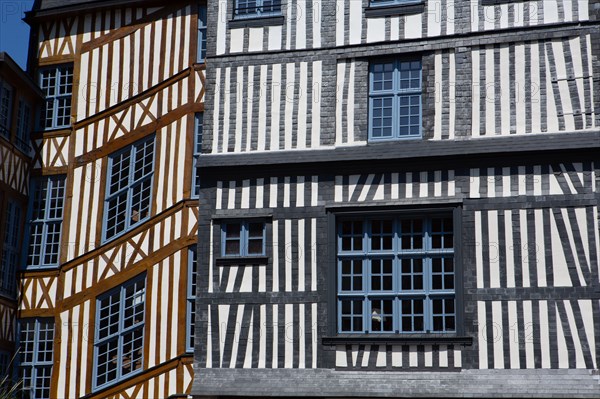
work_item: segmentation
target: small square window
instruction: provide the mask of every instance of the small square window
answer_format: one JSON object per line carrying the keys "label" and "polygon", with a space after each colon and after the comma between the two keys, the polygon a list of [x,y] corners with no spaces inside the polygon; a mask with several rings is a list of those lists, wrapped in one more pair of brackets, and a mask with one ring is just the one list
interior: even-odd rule
{"label": "small square window", "polygon": [[281,14],[281,0],[235,0],[234,18],[238,19],[249,18],[254,18],[270,16],[276,16]]}
{"label": "small square window", "polygon": [[244,221],[242,222],[228,222],[222,225],[222,255],[226,257],[239,256],[263,256],[265,253],[265,222]]}

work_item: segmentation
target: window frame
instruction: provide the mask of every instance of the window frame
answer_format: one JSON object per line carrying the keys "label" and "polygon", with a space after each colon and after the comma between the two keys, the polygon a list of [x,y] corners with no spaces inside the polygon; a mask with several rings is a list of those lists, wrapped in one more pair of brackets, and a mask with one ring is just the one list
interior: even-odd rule
{"label": "window frame", "polygon": [[189,354],[194,352],[195,335],[194,331],[195,325],[195,305],[197,289],[197,279],[198,255],[196,246],[190,246],[188,249],[187,276],[188,277],[187,281],[186,314],[186,350]]}
{"label": "window frame", "polygon": [[[27,219],[27,235],[24,241],[23,262],[25,269],[41,269],[57,267],[60,263],[64,217],[64,213],[66,198],[66,186],[67,184],[66,175],[53,175],[49,176],[41,176],[31,180],[30,187],[30,196],[31,196]],[[45,263],[44,259],[47,255],[46,251],[47,247],[48,227],[51,223],[58,225],[58,249],[55,263]],[[39,256],[41,262],[34,264],[30,264],[29,260],[31,256],[32,230],[33,225],[42,225],[42,234],[41,249],[38,255],[32,256]],[[49,218],[50,211],[48,207],[51,206],[53,198],[58,199],[51,196],[54,186],[58,181],[62,181],[62,188],[63,192],[60,218]],[[37,191],[37,185],[44,184],[45,179],[50,184],[44,200],[46,206],[43,211],[44,217],[40,219],[33,220],[34,212],[40,213],[41,210],[35,210],[33,206],[36,200],[35,195]]]}
{"label": "window frame", "polygon": [[[406,140],[418,140],[423,138],[423,61],[422,57],[410,56],[412,57],[402,57],[375,59],[369,62],[368,93],[368,142],[380,142]],[[419,130],[418,134],[400,135],[399,112],[399,98],[414,96],[419,94]],[[374,128],[373,123],[373,112],[374,108],[373,103],[375,99],[392,97],[392,136],[386,137],[374,137],[373,132]],[[400,89],[400,65],[404,63],[411,63],[414,62],[420,62],[419,77],[419,89]],[[392,90],[374,90],[374,69],[376,65],[388,64],[392,63],[394,68],[392,75]]]}
{"label": "window frame", "polygon": [[[46,66],[39,69],[38,73],[39,79],[39,86],[44,94],[45,102],[44,111],[41,120],[44,129],[63,129],[71,126],[72,102],[74,79],[74,65],[71,63]],[[43,83],[43,72],[54,70],[55,85],[51,87],[54,91],[54,95],[49,95],[48,90],[50,86],[46,87]],[[69,110],[64,117],[68,117],[68,122],[64,124],[58,124],[58,113],[60,100],[68,99],[68,105],[63,108]],[[68,92],[61,93],[61,85],[60,81],[63,76],[69,76],[69,69],[70,71],[71,81],[70,85],[64,85],[69,88]],[[48,125],[48,103],[53,102],[51,123]]]}
{"label": "window frame", "polygon": [[[103,201],[102,238],[102,242],[105,243],[115,239],[123,235],[139,226],[151,218],[153,209],[152,204],[152,197],[154,186],[154,181],[156,158],[156,138],[154,133],[108,155],[106,186],[105,197]],[[150,193],[148,211],[148,215],[132,224],[131,221],[132,210],[131,209],[133,188],[141,185],[149,180],[150,184]],[[122,195],[124,192],[127,196],[125,204],[126,208],[125,213],[124,228],[116,232],[112,235],[108,236],[108,223],[109,205],[110,201]],[[129,152],[130,159],[129,168],[129,173],[127,177],[127,184],[111,195],[110,189],[112,182],[112,170],[114,166],[115,159]],[[152,141],[152,162],[151,173],[136,180],[134,176],[135,172],[135,164],[138,159],[135,157],[136,153],[136,146],[141,144],[146,145],[148,141]]]}
{"label": "window frame", "polygon": [[32,107],[25,99],[21,98],[18,103],[18,109],[16,133],[16,144],[23,152],[28,153],[31,151],[30,140]]}
{"label": "window frame", "polygon": [[[16,295],[16,273],[19,268],[18,265],[21,259],[20,243],[22,234],[22,220],[24,215],[24,211],[19,203],[9,198],[6,202],[4,225],[4,232],[2,248],[0,264],[3,266],[1,271],[2,277],[0,287],[0,295],[13,299]],[[14,263],[10,264],[9,259],[13,259]]]}
{"label": "window frame", "polygon": [[200,180],[198,170],[197,170],[201,153],[203,138],[203,130],[204,112],[195,113],[194,120],[194,143],[193,152],[192,175],[192,179],[191,198],[198,198],[200,193]]}
{"label": "window frame", "polygon": [[[33,348],[31,361],[24,361],[23,357],[26,352],[22,350],[19,352],[18,361],[18,366],[19,374],[22,378],[24,369],[31,369],[31,380],[37,383],[39,382],[38,372],[40,368],[50,369],[50,381],[53,372],[54,356],[54,350],[55,348],[54,341],[56,333],[55,320],[52,318],[26,318],[18,320],[18,345],[20,348],[23,344],[22,335],[24,323],[28,323],[33,322],[33,335],[32,348]],[[40,347],[40,327],[42,323],[47,323],[46,327],[52,326],[45,331],[52,331],[52,340],[45,340],[46,345],[50,342],[52,343],[51,358],[50,360],[40,361],[38,357],[40,353],[36,350]],[[43,399],[34,394],[31,398]],[[23,390],[25,390],[25,384],[23,381]],[[50,385],[46,388],[50,391]],[[33,389],[38,389],[34,385]]]}
{"label": "window frame", "polygon": [[[13,109],[14,105],[13,105],[15,94],[15,88],[5,81],[0,80],[0,135],[11,141],[11,128]],[[8,95],[4,96],[7,91]],[[6,115],[3,113],[6,112]]]}
{"label": "window frame", "polygon": [[369,7],[375,8],[378,7],[402,6],[407,5],[413,5],[423,3],[423,0],[381,0],[383,1],[375,0],[369,0]]}
{"label": "window frame", "polygon": [[[220,227],[221,233],[221,256],[228,259],[235,258],[245,258],[262,257],[266,256],[266,221],[263,219],[232,219],[230,220],[226,220],[222,222]],[[248,253],[249,241],[249,230],[248,225],[252,223],[258,223],[262,224],[262,253]],[[228,240],[235,241],[235,238],[231,239],[227,239],[227,226],[232,224],[240,224],[240,237],[239,235],[240,249],[238,254],[226,254],[226,243]]]}
{"label": "window frame", "polygon": [[[119,382],[143,372],[146,359],[144,353],[146,346],[146,336],[145,336],[147,304],[147,277],[145,272],[96,297],[96,307],[94,319],[96,327],[94,335],[93,352],[92,389],[94,392],[113,385]],[[108,381],[102,384],[98,385],[99,351],[99,346],[116,340],[117,344],[117,364],[116,369],[117,377],[113,380]],[[141,336],[141,367],[125,375],[122,374],[123,362],[123,348],[127,345],[124,341],[124,336],[136,330],[141,330]],[[101,301],[116,294],[117,292],[119,296],[119,303],[118,314],[119,316],[117,332],[110,334],[101,339],[99,338],[100,328]],[[143,304],[142,321],[134,324],[128,327],[123,326],[125,318],[124,316],[125,303],[127,299],[126,291],[129,287],[134,286],[143,281]],[[138,291],[134,291],[133,298],[136,298]]]}
{"label": "window frame", "polygon": [[[238,10],[242,9],[239,5],[240,0],[234,0],[233,9],[233,20],[237,21],[240,20],[256,19],[282,16],[282,12],[283,2],[280,0],[256,0],[255,2],[256,4],[254,8],[255,11],[251,13],[250,12],[243,14],[238,14]],[[277,11],[263,12],[258,9],[263,9],[265,1],[270,1],[274,3],[278,1],[279,3],[279,10]],[[277,7],[277,5],[272,5],[269,7]]]}
{"label": "window frame", "polygon": [[197,63],[204,64],[206,60],[207,44],[207,4],[198,4],[198,32],[197,55]]}
{"label": "window frame", "polygon": [[[354,208],[343,209],[335,207],[329,210],[327,218],[328,222],[328,246],[333,249],[330,256],[330,265],[327,276],[328,280],[328,336],[323,337],[323,344],[356,343],[362,343],[366,342],[379,343],[386,342],[393,343],[397,342],[402,343],[418,342],[425,343],[441,343],[471,342],[470,338],[465,336],[463,300],[462,232],[462,203],[439,205],[426,205],[416,208],[381,207],[360,209]],[[453,219],[454,252],[455,331],[449,332],[382,332],[365,331],[364,326],[369,322],[365,317],[367,309],[363,309],[363,330],[359,332],[341,332],[340,312],[338,314],[338,274],[338,225],[342,220],[379,218],[386,217],[394,219],[403,218],[430,218],[436,216],[441,216]],[[366,282],[368,277],[364,276],[362,282]],[[395,319],[401,316],[397,313]]]}

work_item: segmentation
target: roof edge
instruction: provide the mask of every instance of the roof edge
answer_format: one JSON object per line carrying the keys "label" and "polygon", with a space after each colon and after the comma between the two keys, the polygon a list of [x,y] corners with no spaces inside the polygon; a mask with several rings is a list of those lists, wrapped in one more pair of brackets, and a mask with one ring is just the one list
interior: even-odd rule
{"label": "roof edge", "polygon": [[[97,0],[95,1],[56,7],[41,10],[34,7],[31,11],[25,12],[25,18],[22,19],[30,25],[31,25],[40,20],[50,19],[59,15],[62,17],[75,15],[83,12],[114,8],[121,8],[127,6],[131,6],[142,5],[147,6],[166,5],[167,2],[163,0],[130,0],[126,1],[114,0]],[[174,2],[178,2],[178,0],[168,2],[171,4]]]}
{"label": "roof edge", "polygon": [[43,93],[39,87],[28,73],[26,73],[8,53],[4,52],[0,52],[0,65],[3,64],[7,66],[23,80],[35,94],[42,98],[44,97]]}

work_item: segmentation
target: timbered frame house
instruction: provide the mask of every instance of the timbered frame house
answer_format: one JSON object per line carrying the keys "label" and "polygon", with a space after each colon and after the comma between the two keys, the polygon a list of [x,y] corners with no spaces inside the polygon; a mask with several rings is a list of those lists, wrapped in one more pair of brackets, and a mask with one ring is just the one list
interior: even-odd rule
{"label": "timbered frame house", "polygon": [[265,0],[261,1],[225,0],[208,4],[208,63],[205,126],[200,168],[199,254],[194,397],[422,397],[457,396],[598,397],[600,353],[599,204],[600,90],[600,3],[596,0],[468,0]]}
{"label": "timbered frame house", "polygon": [[196,258],[198,198],[194,159],[201,145],[204,90],[205,3],[194,1],[109,1],[37,0],[25,19],[31,26],[29,70],[46,97],[39,128],[32,136],[34,151],[26,240],[19,279],[18,338],[21,349],[19,373],[31,398],[163,398],[184,396],[190,391],[193,375],[194,282]]}
{"label": "timbered frame house", "polygon": [[14,359],[17,306],[17,277],[20,254],[23,243],[25,218],[28,205],[28,189],[32,160],[32,151],[29,140],[34,124],[35,112],[42,100],[41,92],[31,78],[5,53],[0,53],[0,227],[0,376],[7,374]]}

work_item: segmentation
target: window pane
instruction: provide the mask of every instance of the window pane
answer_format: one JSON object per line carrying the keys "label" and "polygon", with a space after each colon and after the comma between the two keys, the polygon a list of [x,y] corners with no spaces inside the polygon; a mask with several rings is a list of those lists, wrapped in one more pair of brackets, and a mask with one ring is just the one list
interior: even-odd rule
{"label": "window pane", "polygon": [[406,258],[401,260],[401,291],[420,291],[424,289],[424,281],[423,258]]}
{"label": "window pane", "polygon": [[393,290],[393,259],[372,259],[371,262],[371,291],[389,291]]}
{"label": "window pane", "polygon": [[341,321],[342,319],[341,328],[341,332],[359,332],[363,331],[363,300],[340,300],[341,314]]}
{"label": "window pane", "polygon": [[371,223],[371,250],[393,250],[393,238],[394,234],[393,230],[394,226],[393,220],[389,219],[384,220],[373,220]]}
{"label": "window pane", "polygon": [[362,260],[352,260],[346,259],[341,261],[341,287],[339,287],[339,290],[344,291],[363,291],[363,281]]}
{"label": "window pane", "polygon": [[240,249],[240,240],[227,240],[225,246],[225,254],[228,255],[239,255],[241,254]]}
{"label": "window pane", "polygon": [[402,319],[401,328],[403,332],[424,332],[424,303],[422,299],[403,299],[401,302],[401,309]]}
{"label": "window pane", "polygon": [[394,332],[394,318],[393,314],[394,312],[393,307],[394,301],[391,299],[376,299],[371,301],[371,331],[376,332]]}
{"label": "window pane", "polygon": [[346,221],[342,222],[341,231],[341,251],[362,251],[363,247],[363,222],[359,221]]}

